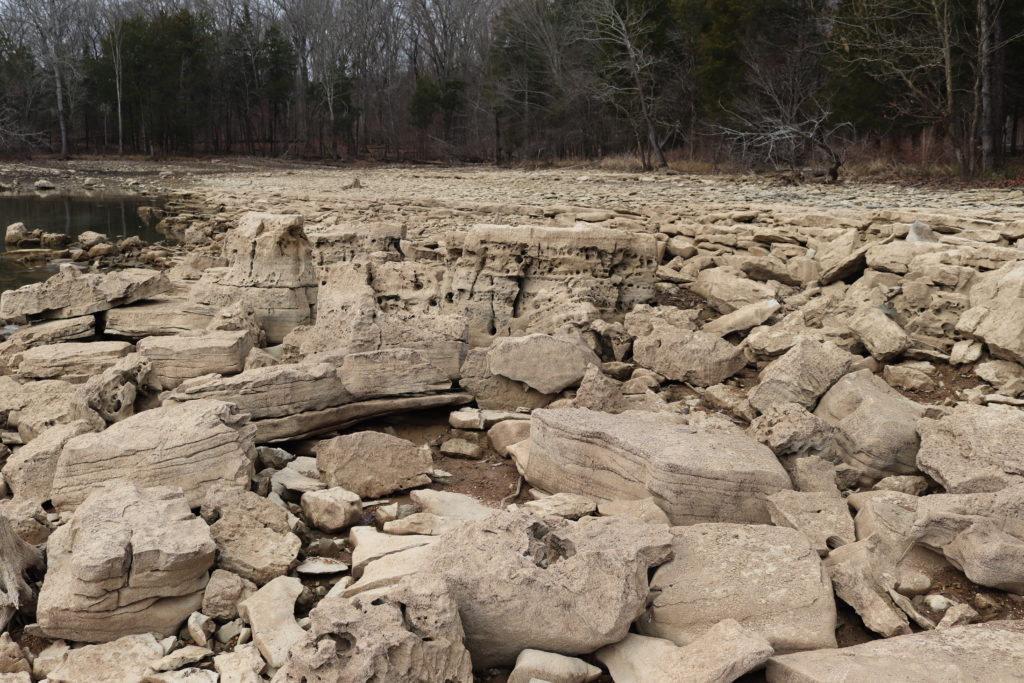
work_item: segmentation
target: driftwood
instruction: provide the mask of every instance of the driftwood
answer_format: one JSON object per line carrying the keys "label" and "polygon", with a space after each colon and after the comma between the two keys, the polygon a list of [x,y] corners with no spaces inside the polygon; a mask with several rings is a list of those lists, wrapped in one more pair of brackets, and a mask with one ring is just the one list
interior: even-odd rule
{"label": "driftwood", "polygon": [[36,548],[22,540],[14,531],[10,523],[4,516],[0,515],[0,631],[4,630],[17,612],[32,601],[33,595],[31,587],[24,577],[28,569],[42,565],[42,557]]}

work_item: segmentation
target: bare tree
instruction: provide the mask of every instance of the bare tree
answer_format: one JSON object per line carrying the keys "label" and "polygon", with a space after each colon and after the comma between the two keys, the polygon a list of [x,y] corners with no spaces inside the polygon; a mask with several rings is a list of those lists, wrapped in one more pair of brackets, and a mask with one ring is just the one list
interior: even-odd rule
{"label": "bare tree", "polygon": [[651,45],[652,23],[652,7],[642,1],[618,3],[614,0],[591,0],[587,5],[584,24],[592,40],[608,49],[611,53],[605,61],[602,77],[595,82],[599,98],[615,107],[631,122],[644,169],[651,166],[649,155],[653,155],[659,168],[668,166],[660,138],[655,113],[658,87],[657,73],[661,64]]}
{"label": "bare tree", "polygon": [[69,153],[68,120],[66,101],[69,77],[74,73],[76,40],[79,36],[78,31],[88,8],[79,0],[8,0],[16,16],[23,22],[22,30],[29,32],[38,44],[38,53],[42,58],[51,77],[60,131],[60,156],[67,157]]}

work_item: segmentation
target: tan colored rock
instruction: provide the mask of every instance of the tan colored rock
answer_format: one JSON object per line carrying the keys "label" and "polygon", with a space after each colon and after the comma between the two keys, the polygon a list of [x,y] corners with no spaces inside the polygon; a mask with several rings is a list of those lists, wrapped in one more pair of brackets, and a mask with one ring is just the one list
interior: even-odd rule
{"label": "tan colored rock", "polygon": [[507,447],[529,438],[530,432],[530,420],[506,420],[496,424],[488,430],[487,435],[492,448],[500,455],[507,456]]}
{"label": "tan colored rock", "polygon": [[317,282],[310,245],[303,230],[303,218],[299,215],[282,215],[250,212],[243,215],[235,228],[226,234],[223,251],[228,263],[227,268],[208,268],[190,293],[191,301],[220,308],[238,303],[254,311],[257,319],[266,332],[268,343],[279,343],[297,326],[310,322],[311,304],[315,303]]}
{"label": "tan colored rock", "polygon": [[889,475],[903,475],[916,473],[919,439],[916,424],[925,411],[922,406],[902,396],[869,370],[865,369],[844,376],[822,398],[814,414],[836,428],[835,441],[838,453],[844,462],[859,470],[864,481],[875,481]]}
{"label": "tan colored rock", "polygon": [[994,357],[1024,363],[1024,288],[1024,265],[1015,260],[989,272],[977,274],[972,281],[969,292],[971,308],[961,313],[955,329],[984,342]]}
{"label": "tan colored rock", "polygon": [[252,582],[230,571],[222,569],[216,569],[212,573],[204,591],[202,603],[202,613],[216,619],[227,621],[237,618],[238,614],[238,604],[249,597],[257,590],[257,586]]}
{"label": "tan colored rock", "polygon": [[993,491],[1024,482],[1024,413],[1014,408],[1003,406],[980,406],[969,404],[960,404],[949,414],[939,419],[922,419],[916,426],[921,438],[921,447],[917,454],[917,465],[946,489],[950,493],[972,493]]}
{"label": "tan colored rock", "polygon": [[745,331],[762,324],[772,316],[782,305],[776,300],[770,299],[766,301],[760,301],[746,305],[722,316],[703,326],[702,330],[707,333],[716,334],[723,337],[734,332]]}
{"label": "tan colored rock", "polygon": [[134,414],[134,404],[152,369],[151,363],[142,354],[132,353],[121,359],[115,364],[98,375],[92,377],[76,392],[88,408],[96,413],[108,423],[118,422]]}
{"label": "tan colored rock", "polygon": [[252,335],[245,331],[203,331],[171,336],[146,337],[138,342],[137,349],[152,363],[152,370],[149,376],[149,385],[157,390],[174,389],[186,380],[214,373],[224,375],[236,374],[244,370],[245,360],[253,345]]}
{"label": "tan colored rock", "polygon": [[515,667],[509,676],[508,683],[528,683],[532,680],[540,679],[555,683],[588,683],[598,678],[602,674],[600,669],[580,659],[538,650],[526,649],[521,652],[516,659]]}
{"label": "tan colored rock", "polygon": [[567,493],[559,493],[523,503],[522,507],[542,517],[555,516],[573,520],[595,513],[597,509],[597,504],[593,499],[583,496]]}
{"label": "tan colored rock", "polygon": [[844,500],[832,492],[781,491],[768,498],[768,505],[773,525],[793,528],[801,532],[820,556],[827,556],[829,549],[828,540],[837,538],[843,543],[851,543],[856,540],[853,519]]}
{"label": "tan colored rock", "polygon": [[625,516],[643,522],[653,524],[670,524],[667,514],[658,506],[653,498],[634,500],[615,500],[598,503],[598,513],[603,516]]}
{"label": "tan colored rock", "polygon": [[801,336],[789,351],[768,365],[759,375],[759,383],[750,393],[748,399],[752,407],[763,414],[772,406],[784,403],[795,403],[809,410],[813,409],[819,398],[849,370],[854,357],[830,342],[823,344]]}
{"label": "tan colored rock", "polygon": [[340,486],[363,498],[371,499],[397,491],[431,483],[427,473],[432,470],[432,459],[429,452],[416,446],[411,442],[381,432],[358,432],[320,442],[316,448],[317,466],[324,481],[330,486]]}
{"label": "tan colored rock", "polygon": [[352,573],[355,578],[359,578],[367,565],[382,558],[408,550],[436,543],[438,539],[432,536],[414,535],[407,535],[397,536],[379,532],[375,527],[363,526],[351,527],[349,534],[349,543],[353,547],[352,556]]}
{"label": "tan colored rock", "polygon": [[762,666],[774,652],[772,646],[761,634],[744,627],[733,619],[724,619],[713,626],[703,635],[682,648],[668,640],[631,634],[618,643],[601,649],[595,655],[608,669],[616,683],[672,683],[679,680],[680,674],[685,672],[686,680],[695,683],[729,683]]}
{"label": "tan colored rock", "polygon": [[25,377],[35,379],[61,379],[74,383],[80,383],[116,364],[118,360],[132,352],[133,348],[128,342],[70,342],[38,346],[27,350],[14,357],[12,361],[17,373]]}
{"label": "tan colored rock", "polygon": [[452,384],[446,372],[432,363],[419,351],[403,348],[392,348],[374,351],[346,355],[338,374],[345,388],[356,401],[404,394],[424,393],[448,390]]}
{"label": "tan colored rock", "polygon": [[288,572],[298,556],[302,541],[292,532],[287,510],[246,489],[213,487],[208,492],[202,506],[202,515],[211,525],[210,530],[219,554],[219,566],[261,586]]}
{"label": "tan colored rock", "polygon": [[780,490],[791,488],[790,479],[770,450],[736,430],[698,430],[673,417],[644,413],[607,414],[580,409],[535,410],[531,430],[531,446],[527,462],[519,463],[528,482],[546,491],[575,493],[601,500],[653,498],[675,524],[717,521],[768,522],[765,498]]}
{"label": "tan colored rock", "polygon": [[441,582],[428,576],[404,581],[383,593],[349,598],[326,598],[310,613],[310,629],[292,648],[286,661],[274,679],[278,683],[328,683],[338,681],[378,680],[399,683],[415,683],[419,681],[449,681],[453,683],[470,683],[474,680],[469,652],[463,644],[464,635],[457,605]]}
{"label": "tan colored rock", "polygon": [[913,540],[941,553],[973,582],[1019,594],[1024,592],[1024,484],[1016,484],[994,493],[944,494],[925,496],[919,502],[910,535]]}
{"label": "tan colored rock", "polygon": [[0,296],[0,319],[10,319],[19,317],[70,318],[81,316],[128,304],[155,296],[170,288],[170,283],[165,274],[157,271],[136,268],[112,271],[107,273],[82,273],[76,266],[62,265],[59,272],[44,282],[24,286],[18,289],[5,291]]}
{"label": "tan colored rock", "polygon": [[358,523],[362,514],[362,507],[360,497],[352,492],[340,487],[334,487],[318,491],[303,493],[301,497],[301,503],[303,511],[310,523],[315,527],[326,532],[335,532]]}
{"label": "tan colored rock", "polygon": [[691,286],[692,290],[707,300],[711,306],[724,315],[749,305],[774,300],[778,292],[777,287],[749,279],[739,270],[728,267],[718,267],[702,270]]}
{"label": "tan colored rock", "polygon": [[63,661],[48,675],[48,679],[54,683],[123,683],[127,681],[141,681],[150,671],[150,665],[161,659],[165,653],[162,646],[150,632],[139,635],[129,635],[107,643],[87,646],[70,650]]}
{"label": "tan colored rock", "polygon": [[803,457],[811,455],[819,455],[826,459],[834,458],[834,436],[835,428],[809,412],[801,405],[794,403],[777,403],[770,406],[763,414],[752,421],[748,432],[750,436],[765,444],[778,456],[794,456]]}
{"label": "tan colored rock", "polygon": [[214,659],[214,666],[220,677],[220,683],[262,683],[263,679],[261,675],[265,669],[266,665],[256,646],[251,643],[237,646],[234,651],[217,655]]}
{"label": "tan colored rock", "polygon": [[98,488],[77,509],[72,521],[54,531],[48,545],[48,571],[39,598],[37,617],[41,631],[49,637],[84,642],[106,642],[137,633],[174,634],[191,613],[199,608],[208,573],[214,562],[215,546],[206,523],[193,516],[180,489],[165,487],[140,489],[131,483],[122,481]]}
{"label": "tan colored rock", "polygon": [[190,506],[198,506],[209,489],[225,484],[240,489],[248,487],[256,454],[252,439],[254,430],[248,423],[248,415],[240,414],[231,404],[215,401],[196,401],[181,405],[164,407],[144,412],[112,425],[102,432],[74,437],[64,446],[55,471],[51,499],[58,510],[73,510],[97,484],[115,478],[124,478],[144,487],[165,485],[178,486],[184,490]]}
{"label": "tan colored rock", "polygon": [[530,409],[542,407],[554,400],[555,396],[541,393],[519,382],[491,373],[488,367],[488,349],[478,348],[469,351],[460,370],[459,386],[471,394],[480,408],[485,409],[505,410]]}
{"label": "tan colored rock", "polygon": [[722,619],[735,619],[742,625],[763,635],[778,652],[835,647],[836,608],[830,583],[818,557],[804,536],[794,529],[754,525],[718,524],[699,524],[694,526],[672,527],[674,558],[655,572],[651,585],[653,601],[637,625],[642,633],[671,640],[679,645],[689,644],[705,634]]}
{"label": "tan colored rock", "polygon": [[94,431],[93,426],[83,419],[66,424],[58,424],[48,429],[28,444],[18,449],[8,459],[2,470],[3,476],[14,498],[36,501],[42,503],[50,500],[53,478],[61,452],[68,441],[77,436]]}
{"label": "tan colored rock", "polygon": [[885,361],[900,355],[910,346],[911,340],[908,334],[894,321],[879,308],[872,306],[865,306],[858,310],[854,315],[849,318],[847,324],[872,356],[879,361]]}
{"label": "tan colored rock", "polygon": [[295,603],[304,588],[298,578],[279,576],[268,583],[238,605],[238,609],[241,616],[252,628],[253,641],[270,667],[281,668],[288,660],[288,654],[291,647],[305,636],[305,632],[298,624],[294,615]]}
{"label": "tan colored rock", "polygon": [[1015,680],[1024,664],[1024,626],[1019,622],[998,621],[976,625],[957,627],[874,641],[846,648],[797,653],[772,657],[767,663],[767,680],[771,683],[788,683],[798,681],[810,683],[830,683],[840,676],[849,681],[900,681],[904,683],[932,683],[936,681],[976,681]]}
{"label": "tan colored rock", "polygon": [[554,394],[579,383],[583,376],[588,364],[599,364],[600,360],[591,350],[571,340],[543,334],[534,334],[497,340],[487,352],[487,362],[490,373],[523,383],[543,394]]}
{"label": "tan colored rock", "polygon": [[624,637],[632,621],[641,614],[648,591],[647,572],[669,558],[669,535],[665,528],[638,523],[621,517],[587,518],[576,523],[553,518],[542,522],[537,516],[523,512],[499,512],[478,522],[468,523],[444,536],[430,549],[428,573],[441,577],[457,602],[466,635],[466,643],[476,668],[511,664],[522,650],[543,648],[569,655],[587,653]]}
{"label": "tan colored rock", "polygon": [[746,366],[746,359],[741,348],[721,339],[718,335],[705,332],[691,332],[657,325],[650,335],[637,338],[634,342],[634,359],[640,365],[651,369],[669,379],[690,383],[705,387],[720,383]]}

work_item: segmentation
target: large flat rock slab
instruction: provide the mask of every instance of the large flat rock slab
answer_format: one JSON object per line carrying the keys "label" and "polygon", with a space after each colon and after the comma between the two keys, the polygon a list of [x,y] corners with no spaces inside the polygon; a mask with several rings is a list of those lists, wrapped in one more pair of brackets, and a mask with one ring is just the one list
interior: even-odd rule
{"label": "large flat rock slab", "polygon": [[698,639],[723,619],[732,619],[764,636],[778,652],[835,647],[836,609],[831,584],[818,556],[805,537],[795,529],[759,525],[699,524],[694,526],[672,528],[674,558],[656,571],[652,580],[652,602],[646,613],[637,623],[641,633],[674,641],[677,645],[687,645]]}
{"label": "large flat rock slab", "polygon": [[999,621],[944,629],[874,641],[846,648],[788,654],[771,658],[767,665],[767,680],[771,683],[833,683],[837,681],[869,681],[883,683],[934,683],[938,681],[1020,681],[1024,670],[1024,622]]}
{"label": "large flat rock slab", "polygon": [[68,318],[94,313],[149,298],[170,289],[171,285],[165,274],[154,270],[134,268],[104,273],[82,273],[74,266],[66,265],[61,267],[60,271],[46,281],[3,292],[0,296],[0,319],[16,319],[20,317]]}
{"label": "large flat rock slab", "polygon": [[789,477],[771,450],[739,431],[694,428],[675,416],[628,412],[616,415],[583,409],[552,409],[533,412],[530,455],[523,469],[528,482],[547,491],[574,493],[604,500],[653,498],[674,524],[690,524],[709,521],[767,523],[771,522],[765,500],[774,493],[793,488]]}
{"label": "large flat rock slab", "polygon": [[239,412],[232,404],[216,401],[196,401],[181,405],[162,407],[141,413],[110,426],[102,432],[82,435],[72,439],[64,446],[54,474],[51,498],[57,510],[73,510],[102,482],[121,477],[143,487],[167,485],[182,487],[191,507],[198,507],[210,487],[223,484],[248,489],[256,454],[252,438],[255,430],[248,422],[248,416]]}

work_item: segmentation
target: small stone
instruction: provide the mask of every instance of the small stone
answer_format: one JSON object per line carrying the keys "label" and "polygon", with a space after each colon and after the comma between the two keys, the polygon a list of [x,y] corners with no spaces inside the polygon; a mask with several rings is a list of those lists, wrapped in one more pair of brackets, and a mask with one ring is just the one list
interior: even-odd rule
{"label": "small stone", "polygon": [[195,644],[201,646],[206,646],[210,638],[216,629],[216,624],[211,618],[200,612],[194,612],[188,619],[187,624],[187,628],[189,635]]}
{"label": "small stone", "polygon": [[946,597],[938,594],[932,594],[925,597],[924,600],[925,605],[934,612],[945,612],[955,604],[953,601]]}
{"label": "small stone", "polygon": [[362,514],[362,504],[358,495],[341,487],[334,487],[323,490],[307,492],[302,495],[301,504],[304,513],[308,521],[316,528],[329,533],[335,532],[358,523]]}
{"label": "small stone", "polygon": [[296,568],[296,572],[300,574],[317,576],[324,575],[338,574],[348,570],[349,566],[337,559],[322,557],[312,557],[307,559]]}
{"label": "small stone", "polygon": [[458,438],[450,439],[442,444],[440,448],[441,453],[450,457],[470,459],[476,460],[482,458],[483,452],[479,445],[470,442],[464,439]]}

